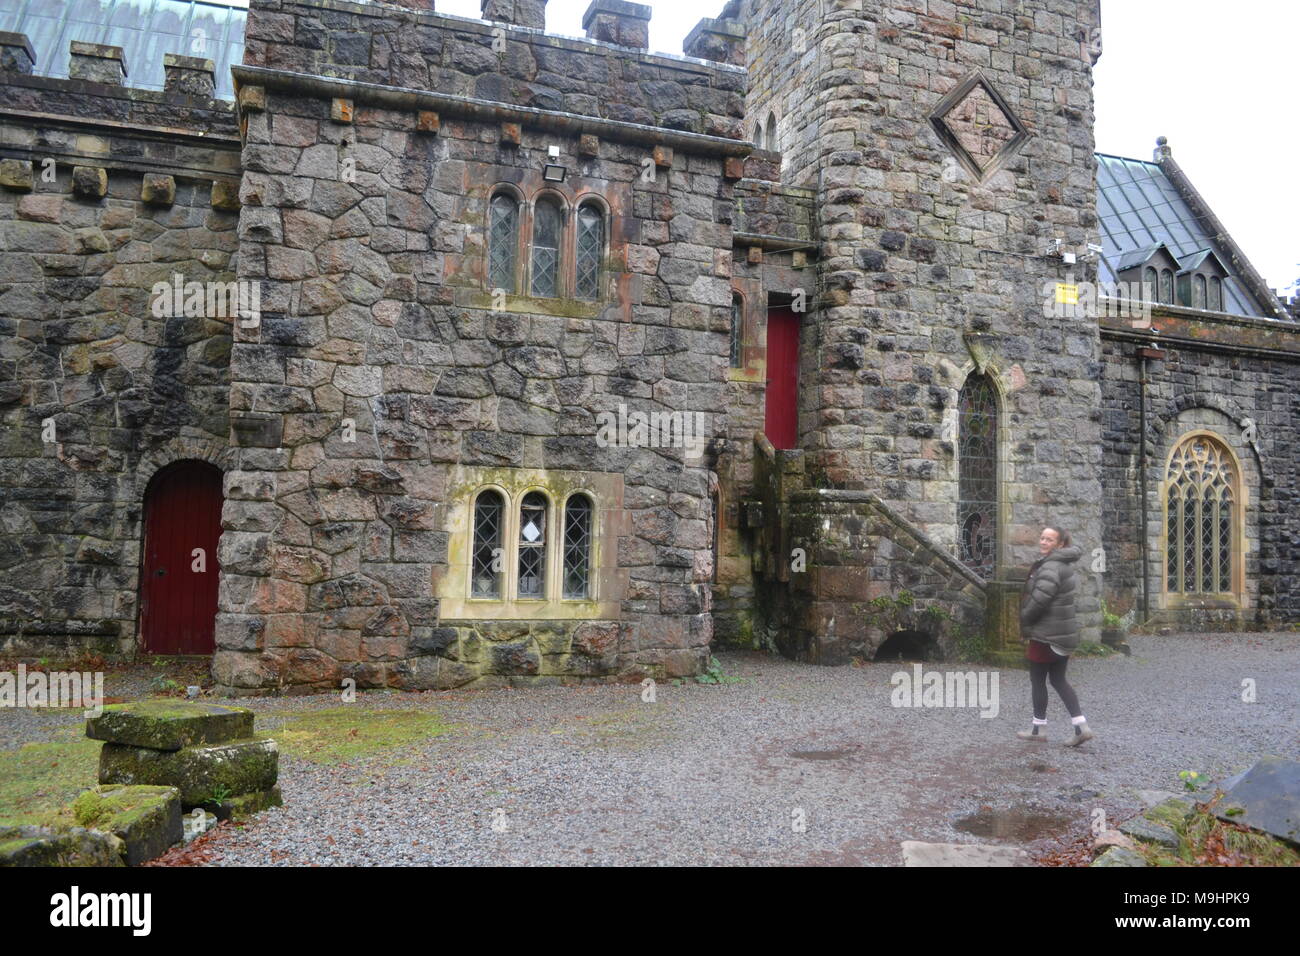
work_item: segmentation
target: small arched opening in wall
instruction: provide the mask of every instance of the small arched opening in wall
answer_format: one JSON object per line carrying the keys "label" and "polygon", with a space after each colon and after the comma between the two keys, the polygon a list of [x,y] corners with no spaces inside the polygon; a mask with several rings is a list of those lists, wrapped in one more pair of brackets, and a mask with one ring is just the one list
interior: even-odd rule
{"label": "small arched opening in wall", "polygon": [[897,630],[888,635],[878,648],[873,656],[872,661],[928,661],[941,657],[939,644],[936,636],[925,631],[912,629]]}
{"label": "small arched opening in wall", "polygon": [[210,462],[197,459],[183,459],[161,467],[150,480],[144,492],[139,583],[139,646],[143,652],[160,655],[208,655],[213,654],[219,577],[218,552],[223,507],[222,470]]}

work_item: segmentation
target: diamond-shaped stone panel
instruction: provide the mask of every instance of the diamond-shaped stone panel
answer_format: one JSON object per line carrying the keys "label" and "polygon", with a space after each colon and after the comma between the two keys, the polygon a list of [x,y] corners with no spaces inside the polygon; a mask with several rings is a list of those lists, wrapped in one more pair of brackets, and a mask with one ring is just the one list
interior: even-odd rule
{"label": "diamond-shaped stone panel", "polygon": [[1017,131],[1012,122],[981,84],[973,88],[943,119],[946,126],[982,168],[987,166],[1010,141],[1015,138]]}
{"label": "diamond-shaped stone panel", "polygon": [[950,148],[975,173],[981,175],[1010,155],[1028,138],[1028,131],[982,74],[975,73],[947,95],[932,114],[932,122]]}

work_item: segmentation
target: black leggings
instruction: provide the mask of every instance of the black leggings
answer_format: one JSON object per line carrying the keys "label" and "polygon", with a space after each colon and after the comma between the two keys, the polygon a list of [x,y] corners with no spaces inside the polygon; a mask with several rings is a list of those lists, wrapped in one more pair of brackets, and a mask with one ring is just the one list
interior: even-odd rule
{"label": "black leggings", "polygon": [[1046,684],[1049,679],[1072,717],[1078,717],[1082,713],[1076,693],[1066,679],[1066,669],[1070,658],[1058,656],[1051,664],[1030,661],[1030,670],[1033,712],[1036,719],[1045,720],[1047,712],[1048,697]]}

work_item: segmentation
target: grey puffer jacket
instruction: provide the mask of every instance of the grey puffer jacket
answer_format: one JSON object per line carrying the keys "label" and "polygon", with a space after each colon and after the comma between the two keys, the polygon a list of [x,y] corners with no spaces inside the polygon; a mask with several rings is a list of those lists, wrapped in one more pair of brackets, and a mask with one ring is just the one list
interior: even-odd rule
{"label": "grey puffer jacket", "polygon": [[1074,566],[1082,554],[1082,549],[1076,546],[1067,546],[1055,549],[1032,566],[1024,590],[1020,613],[1021,633],[1023,639],[1040,641],[1067,655],[1080,644],[1081,635],[1075,611],[1075,602],[1078,584]]}

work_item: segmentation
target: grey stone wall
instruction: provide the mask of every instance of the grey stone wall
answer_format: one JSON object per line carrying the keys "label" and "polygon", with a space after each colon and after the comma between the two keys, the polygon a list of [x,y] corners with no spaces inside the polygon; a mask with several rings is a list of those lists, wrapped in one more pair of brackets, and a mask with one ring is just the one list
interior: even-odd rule
{"label": "grey stone wall", "polygon": [[[11,111],[0,128],[0,364],[0,567],[0,650],[9,653],[133,652],[136,648],[137,594],[142,494],[156,469],[184,457],[221,462],[227,433],[229,320],[153,314],[151,290],[155,282],[233,280],[237,212],[212,206],[216,180],[218,205],[231,196],[238,177],[238,143],[231,104],[176,91],[142,91],[89,80],[60,80],[0,72],[0,108]],[[53,441],[42,440],[45,422],[53,422]]]}
{"label": "grey stone wall", "polygon": [[[1200,629],[1270,626],[1295,619],[1300,602],[1300,552],[1295,503],[1298,490],[1296,467],[1298,394],[1300,370],[1294,332],[1266,322],[1202,323],[1215,328],[1199,331],[1203,344],[1185,340],[1186,330],[1157,315],[1155,322],[1167,333],[1157,337],[1164,359],[1149,361],[1146,394],[1146,542],[1142,542],[1141,435],[1141,386],[1137,350],[1147,344],[1136,335],[1105,339],[1102,395],[1105,410],[1104,503],[1104,542],[1109,560],[1104,591],[1115,611],[1143,623],[1143,561],[1147,561],[1150,621]],[[1195,430],[1209,431],[1230,448],[1241,465],[1241,479],[1247,503],[1244,532],[1245,595],[1235,608],[1210,602],[1200,607],[1172,608],[1164,593],[1164,503],[1159,495],[1169,455],[1182,437]],[[1254,442],[1248,442],[1247,419],[1255,425]]]}
{"label": "grey stone wall", "polygon": [[[335,4],[331,13],[306,2],[255,8],[250,38],[281,29],[286,41],[250,49],[250,61],[376,80],[417,84],[407,109],[358,85],[324,88],[286,74],[237,70],[247,114],[239,277],[262,283],[262,327],[237,334],[231,361],[231,410],[237,465],[227,476],[215,677],[235,692],[335,686],[349,676],[364,686],[447,687],[480,681],[693,674],[707,662],[711,638],[713,461],[687,457],[683,448],[601,448],[596,414],[618,408],[704,414],[709,442],[723,431],[732,266],[731,209],[736,178],[713,140],[678,136],[671,147],[646,141],[646,131],[609,125],[593,127],[441,99],[436,122],[416,102],[437,70],[468,70],[488,52],[489,32],[458,20],[387,12],[372,44],[423,42],[381,66],[353,67],[343,38],[373,22],[378,10]],[[617,542],[617,619],[488,625],[442,618],[437,583],[465,570],[450,563],[446,517],[451,473],[458,466],[623,474],[625,532]],[[532,201],[551,145],[558,146],[569,177],[554,189],[571,209],[581,196],[597,196],[610,211],[605,293],[597,303],[514,295],[497,304],[485,279],[487,207],[494,185],[509,184]],[[591,110],[594,116],[693,125],[669,115],[672,102],[743,83],[740,71],[610,52],[611,48],[513,31],[504,61],[536,63],[597,90],[592,71],[624,70],[644,78],[626,88],[614,82],[600,101],[519,99],[528,104]],[[499,87],[495,53],[471,91],[490,98],[516,96],[518,77]],[[310,8],[330,30],[328,43],[288,47],[290,15],[299,43]],[[356,442],[342,439],[343,419],[355,422]],[[453,76],[441,90],[472,92]]]}

